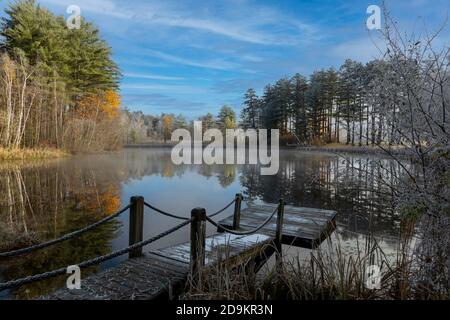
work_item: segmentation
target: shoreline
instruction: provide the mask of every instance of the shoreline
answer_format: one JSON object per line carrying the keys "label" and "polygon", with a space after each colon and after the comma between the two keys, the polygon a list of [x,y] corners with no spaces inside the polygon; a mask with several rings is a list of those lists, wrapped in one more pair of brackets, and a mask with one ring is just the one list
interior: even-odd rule
{"label": "shoreline", "polygon": [[12,149],[0,148],[0,161],[16,161],[31,160],[54,159],[68,157],[70,156],[70,153],[66,151],[61,149],[51,148],[34,148]]}
{"label": "shoreline", "polygon": [[[354,146],[342,144],[328,144],[330,145],[316,146],[280,146],[280,150],[289,150],[317,152],[341,153],[354,154],[360,154],[383,155],[389,155],[380,148],[375,146]],[[131,148],[172,148],[179,143],[165,143],[151,142],[149,143],[131,144],[127,144],[123,145],[123,149]],[[390,150],[393,154],[398,155],[407,155],[404,151],[393,146]],[[203,147],[205,147],[210,143],[203,143]],[[387,145],[385,149],[388,149]]]}
{"label": "shoreline", "polygon": [[[363,147],[355,146],[348,146],[344,145],[339,147],[325,146],[321,146],[317,147],[313,146],[309,147],[304,147],[290,148],[293,150],[303,151],[320,152],[340,153],[355,154],[380,155],[384,155],[388,156],[389,154],[385,151],[380,148],[376,147],[372,147],[362,146]],[[408,155],[400,149],[391,149],[385,148],[395,155]]]}
{"label": "shoreline", "polygon": [[[0,148],[0,161],[24,161],[60,159],[69,157],[73,155],[71,153],[61,149],[51,148],[35,148],[13,149]],[[384,151],[378,147],[364,146],[358,146],[330,144],[331,145],[315,146],[280,146],[280,150],[287,150],[313,152],[325,152],[339,154],[339,153],[350,154],[384,155],[389,155]],[[171,149],[179,143],[150,142],[152,143],[130,144],[125,144],[121,147],[124,149],[143,148],[156,148]],[[407,156],[404,150],[395,147],[389,150],[395,155]],[[203,143],[203,148],[210,144],[208,143]]]}

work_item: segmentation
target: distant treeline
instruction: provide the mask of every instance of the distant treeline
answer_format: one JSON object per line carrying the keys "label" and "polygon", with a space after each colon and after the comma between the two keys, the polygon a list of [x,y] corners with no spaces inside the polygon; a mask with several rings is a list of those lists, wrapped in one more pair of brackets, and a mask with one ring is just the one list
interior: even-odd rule
{"label": "distant treeline", "polygon": [[0,147],[9,148],[40,147],[55,147],[70,150],[100,149],[113,148],[121,143],[122,133],[119,105],[118,84],[121,75],[117,66],[111,57],[111,50],[107,43],[100,38],[99,31],[91,24],[82,19],[80,29],[68,29],[64,17],[55,15],[32,0],[14,1],[5,11],[6,15],[1,19],[0,28]]}
{"label": "distant treeline", "polygon": [[[224,107],[216,117],[209,113],[197,119],[203,121],[204,129],[213,128],[230,128],[279,129],[284,143],[299,143],[307,145],[339,142],[354,145],[375,145],[383,143],[391,145],[401,144],[401,136],[395,129],[401,106],[405,105],[404,94],[397,79],[393,62],[387,60],[374,60],[365,64],[347,59],[338,70],[332,69],[316,71],[308,78],[297,73],[291,78],[283,78],[265,87],[263,94],[259,98],[254,89],[249,89],[243,97],[243,106],[239,120],[231,107]],[[178,128],[192,128],[192,121],[188,122],[183,115],[163,114],[159,116],[145,115],[141,112],[128,112],[129,125],[128,142],[141,142],[145,140],[169,140],[171,131]],[[404,60],[405,65],[410,64],[412,70],[416,70],[419,78],[420,67],[414,68],[415,61]]]}
{"label": "distant treeline", "polygon": [[241,116],[241,125],[245,128],[279,128],[283,136],[292,136],[294,141],[310,144],[315,144],[335,142],[343,142],[354,145],[372,145],[384,142],[391,144],[399,143],[399,136],[395,134],[394,126],[399,104],[402,103],[402,92],[396,89],[396,83],[390,80],[390,75],[394,71],[389,61],[381,60],[374,60],[366,64],[350,60],[346,60],[339,70],[332,69],[316,71],[308,78],[296,73],[292,78],[282,78],[275,83],[267,85],[262,96],[258,97],[253,89],[248,90],[244,98],[244,106]]}
{"label": "distant treeline", "polygon": [[[188,121],[185,116],[181,114],[177,115],[171,114],[151,115],[147,115],[140,111],[131,112],[125,109],[125,114],[128,121],[128,131],[126,139],[126,143],[136,143],[150,141],[166,141],[171,139],[171,135],[174,130],[183,128],[192,131],[193,129],[193,121]],[[225,105],[221,109],[216,118],[211,112],[197,119],[202,122],[203,132],[208,129],[215,128],[223,130],[237,128],[237,119],[236,114],[232,108]]]}

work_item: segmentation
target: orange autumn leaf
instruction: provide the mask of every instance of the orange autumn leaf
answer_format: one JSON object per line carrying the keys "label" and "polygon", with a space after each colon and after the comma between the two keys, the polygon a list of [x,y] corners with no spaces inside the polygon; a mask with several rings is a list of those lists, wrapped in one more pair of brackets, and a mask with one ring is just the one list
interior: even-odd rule
{"label": "orange autumn leaf", "polygon": [[119,94],[116,92],[112,90],[107,90],[104,96],[104,102],[105,102],[101,107],[103,112],[106,113],[109,118],[115,118],[119,115],[119,111],[121,103],[121,99]]}
{"label": "orange autumn leaf", "polygon": [[108,215],[118,211],[120,209],[121,201],[118,189],[114,186],[110,185],[105,192],[103,192],[100,196],[101,205],[105,212]]}
{"label": "orange autumn leaf", "polygon": [[97,187],[89,187],[84,189],[84,192],[77,194],[76,198],[77,206],[80,210],[83,210],[94,213],[100,213],[103,215],[109,215],[119,210],[121,205],[120,193],[118,187],[111,184],[100,191]]}
{"label": "orange autumn leaf", "polygon": [[112,119],[116,118],[119,114],[120,109],[121,101],[120,95],[116,92],[112,90],[107,91],[97,95],[92,95],[84,97],[78,102],[76,110],[76,115],[82,119],[86,119],[97,120],[103,118]]}
{"label": "orange autumn leaf", "polygon": [[169,115],[164,115],[162,119],[163,128],[163,132],[164,138],[165,140],[170,138],[170,136],[172,129],[174,120],[173,116]]}
{"label": "orange autumn leaf", "polygon": [[173,121],[173,117],[169,115],[165,115],[162,120],[163,120],[163,126],[165,130],[170,130],[172,129]]}

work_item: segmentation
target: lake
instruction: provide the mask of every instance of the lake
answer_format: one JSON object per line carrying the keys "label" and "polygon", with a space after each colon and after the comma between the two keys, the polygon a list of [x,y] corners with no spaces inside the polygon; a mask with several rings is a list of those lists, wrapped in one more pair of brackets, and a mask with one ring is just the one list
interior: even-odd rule
{"label": "lake", "polygon": [[[173,165],[168,148],[128,148],[115,153],[76,156],[64,159],[29,163],[5,162],[0,165],[0,232],[5,234],[31,235],[42,241],[50,240],[88,225],[117,211],[128,204],[131,196],[143,195],[146,202],[171,213],[188,217],[193,207],[204,207],[209,213],[219,210],[232,200],[236,193],[242,193],[247,199],[243,206],[253,203],[277,203],[282,196],[289,205],[338,210],[337,220],[339,236],[349,250],[355,250],[355,244],[369,232],[375,235],[387,252],[394,252],[396,247],[395,239],[399,231],[400,218],[392,209],[393,198],[386,187],[378,183],[374,177],[385,176],[387,167],[393,172],[399,171],[398,165],[392,161],[372,155],[353,155],[339,156],[331,153],[285,150],[280,152],[280,170],[276,176],[261,176],[257,165]],[[118,218],[84,235],[47,249],[16,258],[0,261],[0,282],[11,280],[68,266],[128,246],[128,211]],[[19,298],[24,299],[33,298],[65,285],[66,277],[59,277],[0,293],[0,299]],[[159,233],[180,222],[146,209],[144,232],[144,240]],[[145,249],[160,248],[187,241],[189,237],[189,226],[152,244]],[[83,271],[82,276],[110,267],[127,258],[123,256]],[[232,214],[232,207],[214,219],[219,220]],[[307,254],[308,250],[295,248],[290,254]],[[215,228],[208,226],[208,234],[215,233]],[[383,163],[383,167],[375,166],[374,161]]]}

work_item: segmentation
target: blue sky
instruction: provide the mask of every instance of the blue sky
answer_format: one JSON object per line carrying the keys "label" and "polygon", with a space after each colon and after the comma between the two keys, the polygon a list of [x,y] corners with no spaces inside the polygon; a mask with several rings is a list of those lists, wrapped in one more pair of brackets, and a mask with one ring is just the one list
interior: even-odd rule
{"label": "blue sky", "polygon": [[[381,4],[374,0],[297,1],[293,0],[258,1],[242,0],[212,1],[84,0],[40,0],[41,4],[59,15],[68,16],[65,9],[70,5],[79,5],[82,16],[96,24],[113,49],[115,61],[119,64],[124,77],[121,83],[121,93],[124,105],[132,110],[141,110],[148,114],[173,113],[184,113],[190,120],[208,112],[216,114],[222,105],[227,104],[240,111],[243,94],[251,86],[261,93],[265,85],[284,76],[290,76],[297,72],[307,75],[321,68],[338,67],[347,57],[364,62],[380,55],[374,43],[378,43],[376,32],[366,30],[367,8],[370,4]],[[385,2],[403,30],[418,28],[425,22],[431,31],[446,19],[450,7],[448,0],[392,0]],[[449,27],[440,35],[448,45]],[[9,1],[3,0],[0,4],[0,9],[4,8]]]}

